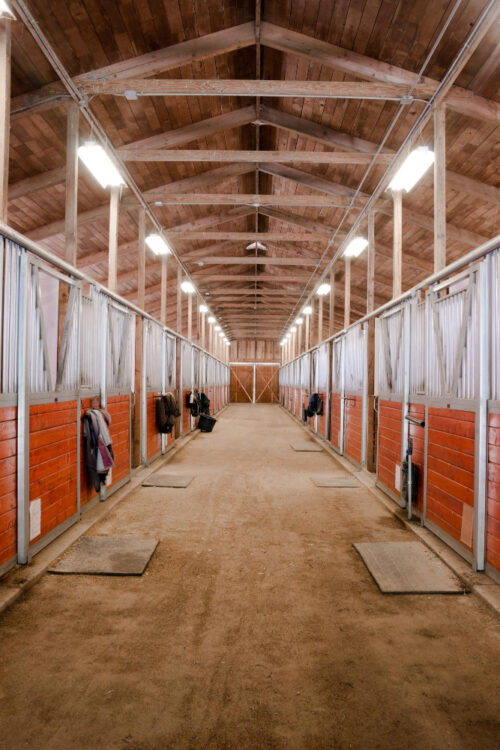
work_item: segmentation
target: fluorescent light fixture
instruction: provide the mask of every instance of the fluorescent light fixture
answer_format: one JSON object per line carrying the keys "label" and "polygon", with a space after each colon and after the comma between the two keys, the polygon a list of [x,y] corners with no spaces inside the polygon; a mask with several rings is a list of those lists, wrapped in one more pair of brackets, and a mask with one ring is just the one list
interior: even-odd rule
{"label": "fluorescent light fixture", "polygon": [[291,334],[292,335],[289,331],[286,335],[287,340],[288,339],[291,338]]}
{"label": "fluorescent light fixture", "polygon": [[211,316],[209,316],[207,320],[208,320],[208,323],[212,324],[216,322],[216,321],[215,317]]}
{"label": "fluorescent light fixture", "polygon": [[280,342],[280,346],[284,346],[286,343],[286,339],[284,339]]}
{"label": "fluorescent light fixture", "polygon": [[171,253],[171,249],[163,237],[159,234],[154,233],[147,236],[145,240],[147,245],[155,255],[167,255]]}
{"label": "fluorescent light fixture", "polygon": [[346,247],[343,254],[346,257],[352,257],[356,258],[365,250],[369,243],[367,239],[361,236],[357,236],[350,241]]}
{"label": "fluorescent light fixture", "polygon": [[209,310],[207,306],[203,304],[199,306],[199,309],[200,313],[207,313]]}
{"label": "fluorescent light fixture", "polygon": [[230,342],[231,341],[227,340],[225,342],[227,346],[230,346]]}
{"label": "fluorescent light fixture", "polygon": [[303,319],[302,317],[298,317],[295,321],[296,325],[302,325],[303,323]]}
{"label": "fluorescent light fixture", "polygon": [[305,306],[302,311],[304,315],[311,315],[312,313],[312,306],[308,305],[309,306]]}
{"label": "fluorescent light fixture", "polygon": [[195,287],[190,281],[186,280],[181,283],[181,287],[182,291],[188,294],[193,294],[195,291]]}
{"label": "fluorescent light fixture", "polygon": [[0,18],[3,18],[12,20],[16,20],[14,14],[10,8],[5,0],[0,0]]}
{"label": "fluorescent light fixture", "polygon": [[216,325],[215,327],[215,331],[221,331],[221,327],[220,325]]}
{"label": "fluorescent light fixture", "polygon": [[267,251],[267,246],[257,241],[253,242],[246,246],[246,250],[256,250]]}
{"label": "fluorescent light fixture", "polygon": [[330,284],[326,283],[322,283],[319,287],[316,292],[317,295],[322,296],[329,294],[330,290]]}
{"label": "fluorescent light fixture", "polygon": [[220,338],[224,338],[224,334],[221,330],[221,332],[219,332],[219,336]]}
{"label": "fluorescent light fixture", "polygon": [[295,326],[293,326],[290,328],[290,332],[292,333],[295,333],[297,329]]}
{"label": "fluorescent light fixture", "polygon": [[78,148],[78,155],[90,172],[103,188],[110,186],[117,186],[125,184],[118,170],[104,149],[98,144],[94,142],[87,142]]}
{"label": "fluorescent light fixture", "polygon": [[389,189],[396,191],[402,191],[409,192],[425,173],[434,162],[434,152],[430,150],[427,146],[422,146],[413,150],[407,157],[393,178],[389,185]]}

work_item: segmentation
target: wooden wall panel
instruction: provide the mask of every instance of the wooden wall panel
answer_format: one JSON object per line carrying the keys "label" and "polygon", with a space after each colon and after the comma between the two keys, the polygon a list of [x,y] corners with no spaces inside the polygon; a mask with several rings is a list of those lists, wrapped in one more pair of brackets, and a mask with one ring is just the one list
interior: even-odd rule
{"label": "wooden wall panel", "polygon": [[30,502],[41,497],[41,535],[31,540],[32,544],[47,534],[77,511],[77,401],[71,401],[34,405],[30,405],[29,416],[30,427],[29,472],[29,494]]}
{"label": "wooden wall panel", "polygon": [[280,362],[280,350],[279,343],[273,339],[239,339],[231,342],[230,353],[230,362]]}
{"label": "wooden wall panel", "polygon": [[344,451],[346,455],[359,464],[361,463],[362,423],[362,396],[353,396],[346,394],[348,400],[345,401],[345,440]]}
{"label": "wooden wall panel", "polygon": [[115,463],[112,470],[112,479],[111,486],[113,486],[127,477],[130,473],[130,457],[131,435],[130,412],[130,396],[120,396],[108,397],[107,406],[107,410],[111,416],[110,434],[112,442],[115,458]]}
{"label": "wooden wall panel", "polygon": [[237,365],[232,365],[230,376],[230,399],[232,403],[252,403],[253,385],[253,366]]}
{"label": "wooden wall panel", "polygon": [[395,487],[396,466],[401,464],[401,441],[402,419],[402,407],[400,403],[382,400],[379,403],[378,449],[377,477],[381,484],[399,497],[400,491]]}
{"label": "wooden wall panel", "polygon": [[278,403],[278,377],[279,369],[277,365],[274,366],[256,365],[255,372],[255,399],[256,403]]}
{"label": "wooden wall panel", "polygon": [[0,565],[16,556],[17,529],[17,475],[17,411],[16,407],[0,408]]}
{"label": "wooden wall panel", "polygon": [[428,417],[428,453],[426,518],[438,526],[468,549],[472,549],[472,525],[474,501],[474,469],[475,415],[471,412],[433,408],[429,408]]}
{"label": "wooden wall panel", "polygon": [[488,489],[486,559],[489,564],[500,571],[500,414],[490,414],[489,419],[488,448]]}
{"label": "wooden wall panel", "polygon": [[340,394],[332,392],[330,402],[331,415],[330,422],[330,441],[339,451],[341,447],[339,437],[341,425],[341,403]]}
{"label": "wooden wall panel", "polygon": [[156,404],[157,398],[161,395],[159,392],[155,393],[147,393],[146,406],[146,422],[147,426],[146,433],[146,456],[148,460],[158,455],[161,451],[161,435],[158,431],[156,421]]}

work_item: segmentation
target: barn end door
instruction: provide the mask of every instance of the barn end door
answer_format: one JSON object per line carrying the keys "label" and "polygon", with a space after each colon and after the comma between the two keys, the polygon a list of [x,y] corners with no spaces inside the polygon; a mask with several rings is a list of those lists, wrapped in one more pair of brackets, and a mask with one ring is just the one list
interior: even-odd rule
{"label": "barn end door", "polygon": [[279,364],[274,363],[268,364],[255,364],[255,403],[278,403],[278,382]]}
{"label": "barn end door", "polygon": [[230,365],[230,391],[232,403],[253,403],[254,399],[254,368],[253,364],[238,364],[234,363]]}

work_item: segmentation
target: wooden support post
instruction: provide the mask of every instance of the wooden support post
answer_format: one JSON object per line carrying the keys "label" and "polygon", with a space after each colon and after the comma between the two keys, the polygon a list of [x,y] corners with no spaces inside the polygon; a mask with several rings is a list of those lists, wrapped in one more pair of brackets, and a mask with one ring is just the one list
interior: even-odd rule
{"label": "wooden support post", "polygon": [[182,334],[182,291],[181,287],[182,281],[182,269],[179,263],[177,267],[177,296],[176,303],[177,301],[176,320],[176,328],[178,333]]}
{"label": "wooden support post", "polygon": [[347,256],[345,259],[345,285],[344,308],[344,328],[348,327],[350,323],[350,307],[351,285],[351,259]]}
{"label": "wooden support post", "polygon": [[192,294],[188,292],[188,316],[187,333],[187,337],[189,341],[192,341]]}
{"label": "wooden support post", "polygon": [[335,328],[334,320],[335,306],[335,270],[332,268],[330,271],[330,289],[329,312],[329,324],[328,333],[329,337],[333,335]]}
{"label": "wooden support post", "polygon": [[297,324],[298,328],[298,355],[302,354],[302,330],[303,324]]}
{"label": "wooden support post", "polygon": [[11,20],[2,19],[0,23],[0,167],[1,171],[0,180],[0,220],[8,224],[8,192],[9,170],[9,152],[11,89]]}
{"label": "wooden support post", "polygon": [[163,324],[166,325],[167,319],[167,292],[168,270],[168,258],[165,254],[163,257],[162,255],[161,276],[161,286],[160,315],[160,319]]}
{"label": "wooden support post", "polygon": [[445,105],[443,104],[434,111],[434,153],[435,157],[434,164],[434,272],[438,271],[445,267],[446,263],[446,130],[446,118]]}
{"label": "wooden support post", "polygon": [[120,186],[112,186],[110,190],[109,228],[108,268],[108,287],[111,291],[116,292],[117,282],[117,261],[118,239],[118,224],[119,208]]}
{"label": "wooden support post", "polygon": [[79,105],[71,100],[68,104],[67,115],[66,150],[66,184],[65,207],[65,260],[73,266],[77,265],[77,228],[78,194],[78,155],[79,129]]}
{"label": "wooden support post", "polygon": [[367,261],[367,313],[374,311],[374,286],[375,264],[375,213],[373,210],[369,210],[368,215],[368,238]]}
{"label": "wooden support post", "polygon": [[393,298],[400,296],[402,289],[402,191],[394,191],[393,194]]}
{"label": "wooden support post", "polygon": [[309,348],[310,326],[310,322],[311,314],[307,315],[305,315],[305,326],[306,324],[305,331],[305,350],[307,351]]}
{"label": "wooden support post", "polygon": [[137,304],[139,308],[144,309],[145,303],[145,280],[146,258],[146,247],[145,243],[146,227],[146,217],[144,207],[139,207],[138,224],[138,244],[137,261],[138,265],[137,270]]}
{"label": "wooden support post", "polygon": [[318,321],[317,340],[317,344],[320,344],[322,340],[323,324],[323,296],[320,296],[318,302]]}
{"label": "wooden support post", "polygon": [[205,312],[201,312],[201,346],[204,350],[205,346],[205,334],[206,318],[206,314]]}

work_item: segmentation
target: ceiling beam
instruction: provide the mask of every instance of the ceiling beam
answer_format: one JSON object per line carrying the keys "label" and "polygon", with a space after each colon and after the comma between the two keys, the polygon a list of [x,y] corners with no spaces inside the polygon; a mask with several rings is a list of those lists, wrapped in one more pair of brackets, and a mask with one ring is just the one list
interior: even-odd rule
{"label": "ceiling beam", "polygon": [[[260,118],[261,123],[273,126],[315,141],[324,145],[372,155],[378,150],[380,144],[347,134],[329,127],[265,105],[261,105]],[[446,170],[446,183],[449,188],[495,204],[500,204],[500,189],[471,178],[466,177],[451,170]],[[396,153],[385,146],[384,151],[392,154]]]}
{"label": "ceiling beam", "polygon": [[[316,163],[336,165],[352,164],[357,165],[368,165],[373,159],[372,155],[354,152],[296,151],[281,151],[220,150],[194,149],[188,150],[150,149],[135,150],[131,148],[120,152],[122,159],[126,161],[155,162],[204,162],[258,163],[264,160],[270,163],[292,162],[301,163]],[[387,164],[393,159],[393,155],[381,154],[377,157],[377,164]]]}
{"label": "ceiling beam", "polygon": [[264,206],[318,207],[337,208],[347,207],[347,201],[336,201],[323,195],[289,195],[229,193],[222,194],[216,193],[191,193],[168,196],[161,202],[165,205],[179,205],[183,206],[190,205],[250,205],[255,207]]}
{"label": "ceiling beam", "polygon": [[321,258],[301,257],[296,257],[292,258],[286,257],[262,257],[248,256],[226,257],[209,256],[204,259],[204,265],[268,265],[291,266],[315,266]]}
{"label": "ceiling beam", "polygon": [[[165,48],[121,61],[74,77],[73,84],[80,88],[87,83],[101,79],[118,81],[129,78],[154,75],[218,55],[223,54],[255,44],[255,33],[253,21],[172,45]],[[52,98],[66,91],[59,82],[41,87],[37,90],[11,98],[11,112],[18,115],[36,106],[53,107],[58,103]]]}
{"label": "ceiling beam", "polygon": [[[307,35],[264,21],[261,26],[261,43],[274,49],[311,59],[321,64],[348,74],[385,84],[413,86],[418,76],[413,72],[329,43]],[[450,108],[464,115],[496,123],[500,122],[500,103],[482,97],[465,88],[453,85],[445,100]],[[424,76],[420,79],[419,91],[430,97],[435,91],[440,83],[436,80]]]}
{"label": "ceiling beam", "polygon": [[214,274],[201,276],[195,271],[192,275],[200,286],[208,282],[221,281],[228,281],[235,282],[248,281],[257,282],[262,281],[279,283],[288,282],[305,282],[309,280],[311,274],[303,274],[301,273],[293,275],[269,274],[251,275],[239,274]]}
{"label": "ceiling beam", "polygon": [[[330,99],[359,99],[400,100],[408,95],[410,84],[393,84],[370,82],[275,80],[196,79],[192,78],[180,79],[151,79],[131,78],[116,80],[107,80],[102,77],[98,80],[91,80],[81,85],[80,89],[89,95],[102,95],[125,96],[133,98],[148,96],[174,97],[181,96],[276,97],[296,97]],[[416,85],[411,98],[427,98],[428,87]]]}
{"label": "ceiling beam", "polygon": [[173,240],[208,240],[212,241],[219,240],[234,240],[242,242],[246,242],[259,241],[266,242],[266,240],[277,242],[324,242],[325,238],[323,235],[311,233],[294,233],[252,232],[206,232],[202,233],[198,232],[178,232],[168,231],[165,236]]}
{"label": "ceiling beam", "polygon": [[23,179],[9,185],[8,194],[8,200],[14,200],[23,197],[33,192],[59,184],[65,181],[66,177],[66,167],[63,166]]}
{"label": "ceiling beam", "polygon": [[176,148],[187,143],[207,137],[226,130],[246,125],[255,121],[256,115],[256,109],[253,104],[247,107],[241,108],[193,123],[153,136],[132,142],[117,149],[119,153],[145,149]]}
{"label": "ceiling beam", "polygon": [[[325,237],[330,238],[336,230],[336,228],[317,221],[313,221],[305,217],[295,214],[290,214],[271,207],[261,207],[258,212],[265,216],[284,222],[299,226],[309,231],[324,235]],[[346,231],[338,231],[336,237],[345,237]]]}

